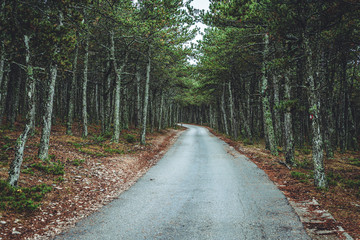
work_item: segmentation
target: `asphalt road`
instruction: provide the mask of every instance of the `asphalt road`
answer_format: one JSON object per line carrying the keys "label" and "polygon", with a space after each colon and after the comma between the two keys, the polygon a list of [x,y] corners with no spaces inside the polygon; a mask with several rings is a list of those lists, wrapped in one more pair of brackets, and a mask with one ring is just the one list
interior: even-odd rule
{"label": "asphalt road", "polygon": [[211,134],[204,128],[187,125],[189,129],[183,133],[159,163],[148,171],[135,185],[101,210],[78,223],[76,227],[63,234],[59,235],[56,239],[130,239],[183,239],[249,239],[253,240],[264,239],[309,239],[298,217],[288,203],[285,197],[268,178],[265,173],[245,157]]}

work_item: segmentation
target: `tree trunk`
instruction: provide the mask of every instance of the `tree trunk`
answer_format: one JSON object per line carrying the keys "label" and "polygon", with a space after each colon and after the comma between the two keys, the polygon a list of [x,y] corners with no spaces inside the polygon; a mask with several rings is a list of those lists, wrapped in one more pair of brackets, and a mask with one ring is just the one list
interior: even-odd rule
{"label": "tree trunk", "polygon": [[238,136],[237,133],[236,121],[234,111],[234,103],[233,96],[232,92],[231,81],[228,82],[229,101],[230,107],[229,105],[230,111],[230,117],[231,123],[232,135],[236,140]]}
{"label": "tree trunk", "polygon": [[15,89],[14,90],[11,97],[11,105],[10,120],[10,124],[11,128],[13,128],[15,123],[17,114],[18,114],[20,91],[21,84],[22,80],[22,75],[20,71],[17,77],[16,75],[16,79],[14,85],[13,85]]}
{"label": "tree trunk", "polygon": [[308,92],[310,108],[309,111],[313,118],[311,123],[312,133],[312,143],[313,151],[312,155],[314,166],[314,175],[315,185],[318,187],[327,187],[327,182],[324,169],[323,154],[323,144],[322,135],[320,129],[320,99],[317,90],[315,86],[315,82],[313,68],[314,63],[313,58],[312,50],[308,39],[304,34],[304,46],[305,52],[306,66],[307,82],[309,87]]}
{"label": "tree trunk", "polygon": [[89,38],[90,37],[86,36],[85,45],[84,65],[83,79],[82,90],[82,113],[83,127],[82,136],[83,138],[87,138],[88,134],[88,130],[87,103],[87,94],[88,74],[88,68],[89,48]]}
{"label": "tree trunk", "polygon": [[163,116],[164,100],[164,94],[162,90],[161,91],[161,98],[159,111],[158,126],[158,130],[162,129],[162,123],[163,125],[162,120]]}
{"label": "tree trunk", "polygon": [[45,106],[43,120],[43,125],[38,156],[40,159],[44,160],[48,158],[49,141],[51,130],[52,118],[53,106],[53,102],[55,90],[55,86],[57,74],[57,66],[55,63],[51,63],[50,68],[50,77],[48,87],[48,91],[46,101],[44,105]]}
{"label": "tree trunk", "polygon": [[120,112],[121,92],[121,84],[122,76],[121,76],[126,64],[128,54],[127,52],[124,60],[120,68],[118,68],[116,59],[115,54],[115,49],[114,32],[112,31],[111,30],[110,35],[111,45],[110,52],[116,76],[115,96],[114,115],[114,130],[113,134],[112,141],[117,143],[119,141],[120,131]]}
{"label": "tree trunk", "polygon": [[292,120],[291,107],[289,102],[291,99],[291,90],[290,71],[291,70],[287,69],[285,74],[284,95],[284,99],[287,103],[287,104],[284,115],[285,145],[285,150],[286,148],[285,155],[286,163],[290,165],[294,165],[294,142],[293,131]]}
{"label": "tree trunk", "polygon": [[31,129],[32,119],[35,117],[31,115],[34,113],[33,109],[35,104],[34,97],[33,92],[34,94],[35,82],[33,72],[33,68],[30,63],[30,51],[29,44],[30,38],[25,34],[24,39],[26,50],[26,62],[27,64],[26,69],[27,73],[26,92],[27,92],[26,97],[26,122],[25,127],[22,133],[19,137],[16,142],[15,151],[15,157],[10,166],[8,180],[9,184],[13,186],[17,186],[18,181],[20,174],[20,169],[22,164],[25,145],[27,141],[28,135]]}
{"label": "tree trunk", "polygon": [[72,78],[70,86],[70,90],[68,108],[68,114],[67,127],[66,134],[71,135],[72,135],[72,128],[74,113],[74,103],[75,99],[76,83],[77,66],[78,52],[79,46],[78,48],[78,43],[77,41],[75,48],[74,60],[73,61]]}
{"label": "tree trunk", "polygon": [[223,120],[223,125],[224,133],[227,135],[229,135],[228,127],[227,122],[227,117],[225,109],[225,83],[223,83],[223,87],[221,99],[221,109]]}
{"label": "tree trunk", "polygon": [[264,125],[265,134],[267,137],[271,153],[271,154],[276,155],[278,155],[277,147],[276,142],[276,138],[274,133],[273,122],[270,108],[269,93],[268,88],[267,67],[267,60],[269,53],[269,38],[268,34],[265,34],[264,43],[265,44],[264,51],[263,55],[264,55],[262,70],[262,84],[261,88],[262,100],[263,113]]}
{"label": "tree trunk", "polygon": [[140,94],[140,89],[141,75],[140,70],[138,66],[136,66],[136,95],[135,112],[135,127],[139,126],[141,123],[141,118],[140,105],[141,101]]}
{"label": "tree trunk", "polygon": [[[4,77],[4,73],[5,59],[5,53],[6,55],[4,41],[2,41],[1,44],[1,50],[2,48],[0,59],[0,102],[2,98],[2,92],[1,90]],[[1,117],[1,112],[0,115]],[[1,101],[0,103],[1,105]]]}
{"label": "tree trunk", "polygon": [[147,112],[149,97],[149,87],[150,81],[151,63],[151,46],[149,46],[148,55],[148,61],[146,71],[146,76],[145,89],[144,96],[143,109],[143,113],[142,118],[143,116],[142,125],[141,137],[140,141],[142,145],[145,145],[146,141],[146,136],[147,118]]}
{"label": "tree trunk", "polygon": [[274,100],[274,104],[273,113],[274,111],[275,133],[276,141],[278,145],[282,146],[283,141],[282,140],[282,134],[281,119],[279,107],[280,103],[279,90],[279,76],[276,74],[274,74],[273,77],[273,86],[274,90],[273,92]]}
{"label": "tree trunk", "polygon": [[6,66],[4,66],[4,73],[2,82],[2,86],[0,86],[0,125],[2,124],[5,108],[6,100],[8,92],[9,76],[10,75],[5,75],[5,67],[10,68],[9,67],[9,63],[7,63]]}
{"label": "tree trunk", "polygon": [[103,133],[109,132],[110,131],[111,119],[111,59],[106,63],[107,71],[105,78],[104,91],[103,95],[104,101],[104,113],[105,117],[104,122],[104,126]]}

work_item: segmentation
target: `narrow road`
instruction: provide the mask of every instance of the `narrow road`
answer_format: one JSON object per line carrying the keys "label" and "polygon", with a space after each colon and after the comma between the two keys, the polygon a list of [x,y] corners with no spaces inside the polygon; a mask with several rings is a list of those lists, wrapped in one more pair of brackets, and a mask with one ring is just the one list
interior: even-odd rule
{"label": "narrow road", "polygon": [[78,223],[76,227],[57,237],[56,239],[124,239],[129,240],[136,239],[215,239],[219,240],[236,239],[249,239],[253,240],[266,239],[310,239],[305,232],[301,223],[284,196],[268,178],[266,174],[244,156],[231,149],[227,144],[210,134],[207,129],[201,127],[186,125],[189,129],[183,133],[159,163],[148,171],[132,188],[122,194],[115,200],[96,213]]}

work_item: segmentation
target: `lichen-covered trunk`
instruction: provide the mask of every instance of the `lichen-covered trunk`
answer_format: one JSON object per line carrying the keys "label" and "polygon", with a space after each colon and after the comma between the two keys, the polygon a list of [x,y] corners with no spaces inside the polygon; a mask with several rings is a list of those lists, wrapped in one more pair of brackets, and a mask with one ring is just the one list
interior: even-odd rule
{"label": "lichen-covered trunk", "polygon": [[314,64],[312,50],[308,39],[304,34],[304,46],[306,63],[306,76],[308,87],[309,85],[308,92],[309,102],[310,106],[309,113],[312,114],[311,128],[312,130],[312,149],[313,147],[312,157],[314,165],[314,179],[316,187],[327,187],[327,182],[325,174],[324,166],[323,153],[323,143],[322,136],[320,128],[320,99],[315,85],[315,81],[313,67]]}
{"label": "lichen-covered trunk", "polygon": [[232,91],[231,82],[230,80],[228,83],[229,102],[230,115],[231,127],[232,135],[236,140],[238,136],[237,133],[236,121],[234,111],[234,103]]}
{"label": "lichen-covered trunk", "polygon": [[347,149],[347,130],[348,120],[347,122],[348,116],[348,93],[347,72],[347,61],[345,57],[342,60],[341,83],[340,93],[339,116],[340,117],[339,122],[339,136],[340,150],[343,154]]}
{"label": "lichen-covered trunk", "polygon": [[[2,86],[0,86],[0,125],[2,124],[2,120],[4,115],[6,99],[8,94],[8,89],[9,77],[3,73]],[[9,67],[9,63],[8,64],[7,62],[5,67],[4,65],[4,70],[6,66],[7,67]]]}
{"label": "lichen-covered trunk", "polygon": [[319,73],[320,83],[325,87],[321,103],[323,107],[321,109],[321,113],[323,117],[322,120],[322,125],[327,127],[323,127],[323,132],[324,146],[327,158],[332,158],[334,155],[334,149],[335,143],[334,145],[335,127],[334,129],[335,123],[335,118],[333,113],[334,101],[333,96],[334,98],[334,85],[335,69],[332,70],[328,68],[328,58],[331,56],[326,56],[323,50],[321,57],[319,65],[320,69]]}
{"label": "lichen-covered trunk", "polygon": [[15,80],[15,82],[13,86],[15,88],[13,92],[10,96],[11,98],[11,103],[10,101],[11,106],[11,110],[9,118],[10,118],[10,124],[11,128],[13,128],[16,120],[16,117],[18,113],[19,103],[20,93],[20,89],[22,81],[22,76],[20,73],[19,75],[16,79],[12,79],[9,81]]}
{"label": "lichen-covered trunk", "polygon": [[140,88],[141,76],[140,69],[137,65],[136,70],[136,95],[135,112],[135,125],[136,127],[140,125],[141,123],[141,118],[140,105],[141,101],[140,94]]}
{"label": "lichen-covered trunk", "polygon": [[149,97],[149,87],[150,81],[151,63],[151,54],[150,47],[149,45],[148,56],[148,61],[146,69],[146,77],[145,88],[143,106],[143,113],[142,118],[143,116],[142,125],[141,137],[140,141],[143,146],[146,142],[146,136],[147,118],[147,112]]}
{"label": "lichen-covered trunk", "polygon": [[227,122],[227,115],[225,109],[225,83],[223,83],[223,88],[221,98],[221,109],[223,124],[223,129],[225,134],[228,135],[229,135],[229,132]]}
{"label": "lichen-covered trunk", "polygon": [[71,82],[70,86],[70,90],[68,106],[67,123],[67,127],[66,134],[71,135],[72,135],[72,128],[74,113],[74,103],[75,99],[76,83],[77,66],[78,52],[78,43],[76,43],[74,56]]}
{"label": "lichen-covered trunk", "polygon": [[262,103],[263,117],[265,134],[267,137],[271,154],[276,155],[278,155],[276,140],[273,124],[272,116],[270,108],[270,104],[268,86],[267,67],[268,63],[267,63],[269,52],[269,38],[268,34],[265,34],[264,40],[264,44],[263,59],[261,89],[262,99]]}
{"label": "lichen-covered trunk", "polygon": [[110,57],[106,64],[107,72],[105,76],[104,93],[103,92],[104,104],[104,122],[103,133],[109,132],[110,131],[111,119],[111,73],[111,60]]}
{"label": "lichen-covered trunk", "polygon": [[158,125],[158,130],[162,129],[162,120],[163,116],[164,100],[164,95],[163,91],[161,91],[161,95],[160,106],[159,110]]}
{"label": "lichen-covered trunk", "polygon": [[282,145],[283,141],[282,140],[282,130],[280,112],[279,107],[280,103],[279,84],[279,78],[281,77],[276,74],[273,74],[273,90],[274,88],[273,94],[274,106],[273,110],[274,114],[274,122],[275,130],[274,128],[276,140],[277,144]]}
{"label": "lichen-covered trunk", "polygon": [[291,99],[291,89],[290,70],[286,70],[285,76],[284,93],[284,99],[288,104],[286,107],[284,114],[284,127],[285,133],[284,131],[285,139],[285,155],[286,163],[290,165],[294,165],[294,146],[293,127],[292,122],[291,105],[290,107],[289,102]]}
{"label": "lichen-covered trunk", "polygon": [[88,36],[86,36],[85,45],[84,64],[83,78],[82,91],[82,115],[83,127],[82,136],[83,138],[87,138],[88,134],[88,127],[87,100],[87,94],[88,74],[88,68],[89,48],[89,40]]}
{"label": "lichen-covered trunk", "polygon": [[112,141],[117,143],[119,140],[121,126],[120,128],[120,112],[121,92],[121,88],[122,74],[123,70],[125,67],[127,59],[127,52],[125,58],[120,68],[118,68],[117,62],[115,54],[115,46],[114,33],[112,30],[110,33],[111,46],[110,51],[111,59],[114,67],[116,78],[115,91],[114,102],[115,100],[114,109],[114,130],[112,138]]}
{"label": "lichen-covered trunk", "polygon": [[253,135],[252,137],[252,132],[249,124],[249,120],[248,117],[245,116],[245,113],[243,105],[241,101],[239,101],[239,113],[240,119],[242,123],[247,138],[252,141]]}
{"label": "lichen-covered trunk", "polygon": [[45,109],[44,110],[43,123],[39,149],[38,156],[40,159],[44,160],[48,158],[49,141],[51,130],[53,106],[53,102],[55,90],[55,86],[57,74],[57,66],[55,63],[51,63],[50,66],[50,73],[46,100],[44,104]]}
{"label": "lichen-covered trunk", "polygon": [[4,41],[2,41],[1,43],[1,47],[2,51],[1,49],[0,64],[0,102],[2,98],[2,93],[1,89],[4,77],[4,73],[5,59],[5,53],[6,55]]}
{"label": "lichen-covered trunk", "polygon": [[15,157],[10,166],[8,180],[9,184],[13,186],[17,186],[18,180],[20,175],[20,171],[23,159],[23,155],[28,136],[31,129],[32,120],[33,118],[32,114],[34,113],[33,109],[35,104],[34,98],[35,80],[33,74],[33,68],[30,62],[30,49],[29,44],[30,40],[29,36],[25,35],[24,37],[24,41],[26,49],[26,72],[27,76],[26,89],[26,121],[24,129],[22,133],[19,137],[16,142],[15,151]]}

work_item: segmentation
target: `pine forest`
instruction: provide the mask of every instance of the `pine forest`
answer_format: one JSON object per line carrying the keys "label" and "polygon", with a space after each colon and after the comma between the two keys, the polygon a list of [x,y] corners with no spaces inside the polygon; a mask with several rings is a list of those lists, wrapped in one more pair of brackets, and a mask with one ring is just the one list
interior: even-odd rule
{"label": "pine forest", "polygon": [[[282,169],[280,178],[288,178],[300,184],[299,197],[307,189],[324,198],[324,204],[333,210],[336,217],[355,238],[360,236],[360,1],[354,0],[211,0],[208,11],[194,8],[191,0],[1,0],[0,9],[0,220],[6,222],[6,218],[27,219],[28,214],[35,214],[45,202],[56,202],[66,189],[70,195],[81,190],[68,185],[84,174],[85,169],[103,166],[103,178],[97,176],[99,186],[113,177],[114,159],[133,154],[144,157],[142,162],[131,165],[129,172],[137,172],[154,164],[149,159],[162,153],[176,132],[183,130],[181,123],[201,125],[234,146],[242,146],[243,152],[266,154],[266,161],[259,160],[259,166],[271,159],[270,168],[275,165]],[[9,235],[32,236],[34,230],[14,232],[13,227],[8,227]],[[200,30],[195,25],[200,22],[207,25],[200,41],[193,40]],[[68,208],[73,210],[76,204],[69,204]],[[156,145],[161,137],[165,143]],[[348,210],[336,210],[336,205]],[[0,235],[0,239],[7,239],[5,235]],[[334,199],[331,204],[325,199]]]}

